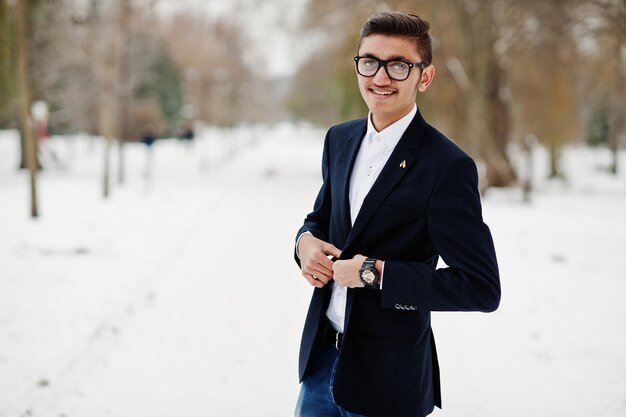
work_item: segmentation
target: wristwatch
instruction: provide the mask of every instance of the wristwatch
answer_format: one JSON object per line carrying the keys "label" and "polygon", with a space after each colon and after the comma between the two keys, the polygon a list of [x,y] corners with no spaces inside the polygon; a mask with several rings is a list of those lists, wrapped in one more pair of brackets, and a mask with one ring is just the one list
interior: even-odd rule
{"label": "wristwatch", "polygon": [[378,289],[379,287],[380,276],[378,272],[374,266],[376,259],[374,258],[367,258],[363,263],[359,271],[359,276],[361,280],[366,288]]}

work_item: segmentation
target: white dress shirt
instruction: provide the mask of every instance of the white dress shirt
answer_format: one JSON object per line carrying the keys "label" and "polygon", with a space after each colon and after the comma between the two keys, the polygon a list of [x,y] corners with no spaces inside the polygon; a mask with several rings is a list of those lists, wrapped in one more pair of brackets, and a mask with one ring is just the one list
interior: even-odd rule
{"label": "white dress shirt", "polygon": [[[394,149],[416,114],[417,109],[415,105],[409,113],[380,132],[376,131],[371,120],[371,112],[368,116],[368,125],[366,134],[361,144],[351,175],[349,187],[349,197],[351,220],[353,226],[365,198],[371,189]],[[332,280],[332,294],[329,306],[326,312],[327,317],[336,331],[343,333],[344,328],[347,294],[347,288],[338,287]]]}

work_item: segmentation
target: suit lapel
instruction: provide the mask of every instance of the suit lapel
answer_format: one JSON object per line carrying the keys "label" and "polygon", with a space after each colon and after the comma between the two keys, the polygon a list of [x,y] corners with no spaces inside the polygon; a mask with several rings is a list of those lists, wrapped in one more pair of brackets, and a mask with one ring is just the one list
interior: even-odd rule
{"label": "suit lapel", "polygon": [[345,141],[345,149],[342,163],[342,167],[344,167],[343,176],[341,183],[343,188],[340,191],[342,195],[342,207],[341,214],[342,218],[341,223],[345,232],[343,236],[347,237],[352,227],[351,215],[350,211],[349,192],[350,181],[351,175],[359,149],[367,129],[367,119],[365,119],[362,126],[357,127],[349,138]]}
{"label": "suit lapel", "polygon": [[[411,168],[416,161],[417,151],[424,135],[425,122],[418,111],[393,151],[383,169],[365,199],[347,239],[343,251],[347,250],[361,232],[395,186]],[[350,175],[354,163],[355,153],[348,171],[346,190],[346,196],[349,186]],[[346,202],[349,212],[349,203],[347,199]]]}

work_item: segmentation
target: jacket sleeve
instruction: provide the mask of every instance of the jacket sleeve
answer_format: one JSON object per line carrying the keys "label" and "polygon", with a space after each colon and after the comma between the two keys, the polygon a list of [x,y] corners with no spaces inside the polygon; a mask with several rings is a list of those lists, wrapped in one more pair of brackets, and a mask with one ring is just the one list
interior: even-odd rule
{"label": "jacket sleeve", "polygon": [[304,232],[309,232],[318,239],[328,242],[329,227],[331,206],[331,196],[329,150],[329,139],[332,128],[327,133],[325,138],[322,159],[322,178],[323,182],[314,204],[313,211],[306,216],[303,226],[298,230],[294,247],[294,258],[299,267],[300,265],[300,260],[297,254],[297,245],[298,239]]}
{"label": "jacket sleeve", "polygon": [[487,225],[483,223],[476,166],[471,158],[464,156],[453,160],[441,175],[434,189],[427,212],[427,223],[429,236],[433,245],[448,267],[434,270],[429,264],[414,262],[385,261],[384,272],[384,284],[381,296],[382,307],[391,309],[435,311],[494,311],[498,307],[500,300],[500,287],[499,274],[493,240]]}

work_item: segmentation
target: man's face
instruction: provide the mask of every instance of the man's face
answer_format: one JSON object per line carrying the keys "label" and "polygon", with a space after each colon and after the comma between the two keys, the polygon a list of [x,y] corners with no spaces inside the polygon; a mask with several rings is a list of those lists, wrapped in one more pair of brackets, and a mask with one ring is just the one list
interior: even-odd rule
{"label": "man's face", "polygon": [[[379,131],[387,127],[410,112],[414,105],[417,91],[425,91],[435,71],[429,66],[423,70],[416,68],[412,68],[408,78],[403,81],[397,81],[390,78],[382,66],[373,77],[365,77],[357,74],[359,88],[362,96],[372,114],[374,127]],[[360,56],[367,56],[385,60],[393,59],[413,63],[421,63],[421,58],[416,48],[414,41],[404,37],[385,35],[372,35],[362,39],[358,54]]]}

